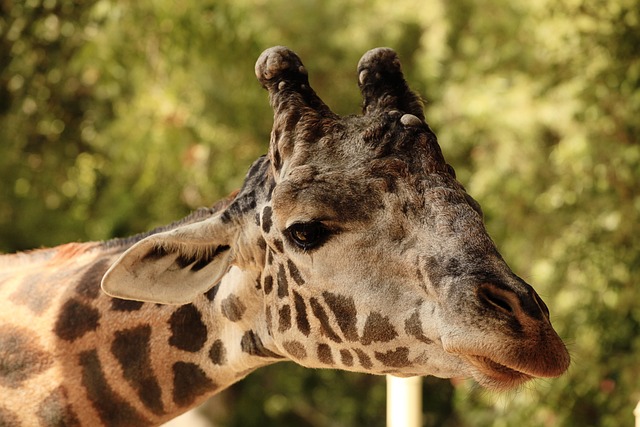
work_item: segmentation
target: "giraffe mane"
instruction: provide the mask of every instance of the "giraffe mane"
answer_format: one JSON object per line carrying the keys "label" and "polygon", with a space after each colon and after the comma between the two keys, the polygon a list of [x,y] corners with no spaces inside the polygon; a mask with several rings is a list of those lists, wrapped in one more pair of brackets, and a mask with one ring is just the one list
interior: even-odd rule
{"label": "giraffe mane", "polygon": [[182,219],[175,221],[167,225],[160,226],[148,231],[136,234],[132,236],[121,238],[115,238],[102,242],[103,247],[109,249],[116,249],[128,247],[142,240],[147,237],[160,233],[173,230],[178,227],[202,221],[207,219],[224,210],[238,194],[236,190],[226,198],[219,201],[209,208],[203,207],[197,209]]}

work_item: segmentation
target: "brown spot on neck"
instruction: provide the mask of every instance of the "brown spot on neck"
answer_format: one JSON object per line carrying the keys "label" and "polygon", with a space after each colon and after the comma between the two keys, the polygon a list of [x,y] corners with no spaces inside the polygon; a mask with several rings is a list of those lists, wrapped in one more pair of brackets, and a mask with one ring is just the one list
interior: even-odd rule
{"label": "brown spot on neck", "polygon": [[116,332],[115,337],[111,346],[111,351],[118,361],[123,371],[124,377],[138,393],[141,400],[153,413],[159,415],[164,413],[162,401],[161,397],[162,393],[160,386],[151,368],[151,355],[150,351],[151,327],[147,324],[130,329]]}
{"label": "brown spot on neck", "polygon": [[246,310],[245,306],[239,298],[235,294],[230,294],[228,297],[221,301],[221,309],[223,316],[233,322],[237,322],[241,320]]}
{"label": "brown spot on neck", "polygon": [[364,327],[363,335],[361,341],[363,345],[368,345],[374,342],[386,342],[390,341],[399,335],[389,321],[389,318],[373,311],[368,317]]}
{"label": "brown spot on neck", "polygon": [[4,407],[0,406],[0,426],[6,426],[10,427],[15,426],[20,426],[21,424],[19,418],[17,414]]}
{"label": "brown spot on neck", "polygon": [[179,349],[191,352],[196,352],[202,349],[207,339],[207,326],[203,323],[200,311],[192,304],[188,304],[178,308],[171,316],[169,320],[169,324],[172,334],[169,340],[170,345]]}
{"label": "brown spot on neck", "polygon": [[278,332],[282,332],[286,331],[291,328],[291,310],[288,304],[279,309],[279,321]]}
{"label": "brown spot on neck", "polygon": [[422,342],[426,344],[432,344],[433,340],[425,336],[423,330],[422,325],[419,314],[416,310],[405,322],[405,331],[408,335],[412,336]]}
{"label": "brown spot on neck", "polygon": [[173,366],[173,401],[180,407],[189,406],[194,403],[197,397],[212,392],[218,387],[205,373],[198,365],[192,363],[182,362],[176,362]]}
{"label": "brown spot on neck", "polygon": [[212,362],[216,365],[223,365],[227,362],[226,357],[226,350],[223,342],[219,339],[213,343],[209,352],[209,356]]}
{"label": "brown spot on neck", "polygon": [[380,352],[374,352],[375,358],[384,364],[385,366],[397,368],[405,367],[410,365],[410,361],[408,360],[409,350],[407,347],[399,347],[394,350],[390,350],[384,353]]}
{"label": "brown spot on neck", "polygon": [[322,306],[316,298],[311,298],[310,303],[312,311],[315,317],[319,320],[321,328],[321,335],[327,337],[333,341],[341,344],[342,340],[333,329],[330,324],[328,316],[326,312]]}
{"label": "brown spot on neck", "polygon": [[268,295],[272,292],[273,288],[273,277],[270,275],[266,275],[264,278],[263,287],[265,294]]}
{"label": "brown spot on neck", "polygon": [[89,299],[96,299],[100,294],[100,285],[102,278],[109,267],[112,261],[110,258],[103,258],[90,265],[88,269],[84,272],[78,281],[76,287],[76,293]]}
{"label": "brown spot on neck", "polygon": [[307,308],[303,298],[299,294],[294,291],[293,294],[294,298],[294,302],[296,313],[296,323],[298,330],[306,336],[309,336],[310,332],[310,326],[307,315]]}
{"label": "brown spot on neck", "polygon": [[[57,388],[45,399],[39,405],[36,414],[42,425],[49,426],[57,426],[80,427],[80,422],[70,405],[66,403],[67,399],[67,393],[65,388],[61,386]],[[5,425],[2,421],[0,417],[0,425]]]}
{"label": "brown spot on neck", "polygon": [[285,341],[283,344],[283,348],[293,357],[298,360],[302,360],[307,357],[307,353],[305,349],[304,345],[297,341]]}
{"label": "brown spot on neck", "polygon": [[74,341],[89,332],[96,330],[99,325],[100,315],[99,311],[95,308],[83,303],[77,299],[73,298],[65,302],[61,309],[59,316],[55,324],[54,330],[57,336],[62,339],[68,341]]}
{"label": "brown spot on neck", "polygon": [[346,366],[351,367],[353,364],[353,357],[351,353],[346,349],[341,349],[340,352],[341,362]]}
{"label": "brown spot on neck", "polygon": [[130,300],[125,300],[116,298],[112,298],[111,305],[111,310],[121,312],[131,312],[140,310],[144,304],[143,302]]}
{"label": "brown spot on neck", "polygon": [[50,280],[43,272],[38,271],[28,275],[23,280],[20,285],[10,297],[11,301],[17,304],[23,305],[27,307],[36,315],[41,315],[50,305],[52,300],[48,292],[50,288]]}
{"label": "brown spot on neck", "polygon": [[333,365],[334,361],[333,362],[333,357],[331,349],[327,344],[322,343],[317,345],[317,355],[320,362],[329,365]]}
{"label": "brown spot on neck", "polygon": [[53,363],[53,357],[37,344],[37,338],[29,330],[23,329],[10,325],[0,328],[0,386],[15,389],[21,387],[24,381],[49,369]]}
{"label": "brown spot on neck", "polygon": [[357,349],[353,349],[357,356],[360,364],[364,369],[368,370],[372,368],[373,366],[372,362],[370,358],[363,350],[359,349],[355,348]]}
{"label": "brown spot on neck", "polygon": [[111,388],[106,379],[97,350],[91,350],[80,353],[79,358],[79,364],[81,368],[82,376],[82,385],[85,387],[89,401],[97,412],[99,417],[103,424],[113,426],[125,426],[146,425],[150,422],[145,419],[136,410]]}
{"label": "brown spot on neck", "polygon": [[283,357],[273,352],[265,347],[262,341],[258,335],[254,331],[250,330],[243,335],[241,342],[241,347],[242,351],[250,355],[260,357],[269,358],[282,359]]}
{"label": "brown spot on neck", "polygon": [[323,292],[323,296],[329,308],[333,313],[337,321],[339,327],[347,340],[352,341],[357,341],[358,337],[356,325],[357,320],[356,316],[357,312],[353,298],[327,292]]}
{"label": "brown spot on neck", "polygon": [[287,264],[289,271],[290,275],[293,279],[297,285],[301,286],[304,285],[305,281],[302,277],[298,269],[294,263],[290,260],[287,260]]}
{"label": "brown spot on neck", "polygon": [[277,281],[278,287],[277,291],[278,297],[283,298],[289,295],[288,286],[288,282],[285,271],[284,266],[280,263],[277,275]]}

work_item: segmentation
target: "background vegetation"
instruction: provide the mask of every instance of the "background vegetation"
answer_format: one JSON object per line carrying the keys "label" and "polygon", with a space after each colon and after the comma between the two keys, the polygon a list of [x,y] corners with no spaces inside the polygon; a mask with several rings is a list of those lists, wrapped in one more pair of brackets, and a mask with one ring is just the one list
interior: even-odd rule
{"label": "background vegetation", "polygon": [[[273,0],[158,0],[141,2],[109,0],[0,0],[0,251],[14,251],[78,240],[97,240],[136,233],[178,218],[200,205],[209,205],[238,186],[251,161],[266,150],[272,115],[265,93],[254,79],[253,64],[263,48],[284,43],[299,53],[310,71],[311,83],[337,113],[357,113],[359,102],[354,68],[362,52],[381,44],[399,51],[409,81],[427,100],[426,114],[459,178],[484,207],[488,229],[513,269],[536,287],[551,307],[554,324],[569,344],[574,364],[563,378],[538,382],[505,396],[481,391],[468,382],[425,379],[425,424],[452,426],[631,426],[633,408],[640,397],[640,214],[640,1],[636,0],[366,0]],[[255,373],[208,405],[221,426],[382,426],[384,422],[384,378],[328,371],[311,371],[285,363]]]}

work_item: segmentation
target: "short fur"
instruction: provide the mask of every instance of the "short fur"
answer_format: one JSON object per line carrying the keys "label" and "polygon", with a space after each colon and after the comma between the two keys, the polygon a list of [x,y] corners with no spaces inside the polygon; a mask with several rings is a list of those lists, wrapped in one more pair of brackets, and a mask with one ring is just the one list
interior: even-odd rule
{"label": "short fur", "polygon": [[256,76],[269,93],[275,115],[269,153],[254,162],[239,193],[211,209],[201,210],[179,222],[143,235],[101,243],[72,244],[0,258],[0,425],[83,425],[132,426],[157,425],[174,417],[264,365],[288,359],[313,368],[333,368],[377,374],[467,376],[490,388],[508,389],[536,377],[555,377],[568,368],[570,356],[549,322],[549,311],[535,291],[509,269],[485,231],[479,205],[467,194],[444,159],[435,136],[425,122],[419,97],[408,89],[395,52],[382,48],[365,53],[358,66],[358,78],[363,98],[363,115],[339,117],[330,110],[310,88],[305,67],[294,53],[282,46],[265,50],[256,63]]}

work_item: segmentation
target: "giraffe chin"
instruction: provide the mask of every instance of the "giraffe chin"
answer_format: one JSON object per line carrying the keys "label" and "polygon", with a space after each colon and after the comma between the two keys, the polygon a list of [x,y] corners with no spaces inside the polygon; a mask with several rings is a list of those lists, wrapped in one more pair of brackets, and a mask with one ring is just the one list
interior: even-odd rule
{"label": "giraffe chin", "polygon": [[480,385],[486,388],[498,391],[503,391],[515,388],[528,381],[535,378],[534,376],[517,370],[513,368],[499,363],[493,360],[483,356],[476,356],[470,355],[464,357],[472,366],[472,376]]}
{"label": "giraffe chin", "polygon": [[392,375],[392,376],[400,378],[409,378],[413,377],[424,376],[424,374],[411,372],[407,373],[403,372],[394,372],[389,374]]}

